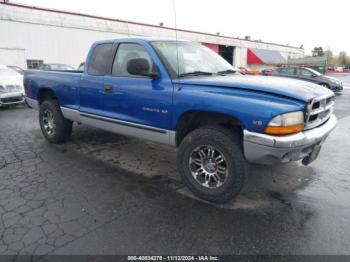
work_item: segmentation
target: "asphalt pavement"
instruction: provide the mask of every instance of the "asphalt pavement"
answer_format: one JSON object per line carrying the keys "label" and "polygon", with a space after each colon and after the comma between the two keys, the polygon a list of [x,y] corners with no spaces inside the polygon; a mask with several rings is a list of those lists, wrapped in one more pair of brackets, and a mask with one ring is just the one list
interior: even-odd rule
{"label": "asphalt pavement", "polygon": [[[50,145],[43,138],[37,121],[37,112],[23,107],[16,107],[0,110],[0,254],[93,254],[246,254],[308,254],[329,255],[350,254],[350,89],[346,89],[342,95],[336,97],[336,114],[339,120],[337,127],[325,143],[318,159],[307,167],[297,163],[275,166],[247,165],[248,179],[242,193],[236,200],[224,205],[215,205],[198,200],[185,188],[176,171],[176,149],[120,136],[85,126],[75,126],[71,141],[63,145]],[[340,78],[350,86],[350,77],[345,76]]]}

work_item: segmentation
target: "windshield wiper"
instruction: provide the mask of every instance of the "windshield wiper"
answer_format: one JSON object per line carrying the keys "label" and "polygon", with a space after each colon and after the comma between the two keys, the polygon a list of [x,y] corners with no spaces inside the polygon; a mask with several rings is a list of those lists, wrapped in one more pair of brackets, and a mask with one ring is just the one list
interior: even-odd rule
{"label": "windshield wiper", "polygon": [[180,74],[179,75],[178,77],[195,76],[204,75],[212,75],[214,74],[210,72],[200,71],[194,71],[192,72],[188,72]]}
{"label": "windshield wiper", "polygon": [[229,70],[225,70],[217,72],[218,75],[221,75],[234,74],[238,72],[236,70],[228,69]]}

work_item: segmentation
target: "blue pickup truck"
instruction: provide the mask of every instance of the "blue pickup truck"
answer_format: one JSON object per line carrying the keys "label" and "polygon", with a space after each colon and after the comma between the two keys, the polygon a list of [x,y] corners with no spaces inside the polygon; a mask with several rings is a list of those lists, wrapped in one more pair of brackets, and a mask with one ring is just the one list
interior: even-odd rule
{"label": "blue pickup truck", "polygon": [[24,83],[27,102],[31,107],[39,110],[39,122],[44,136],[50,143],[62,143],[68,140],[72,132],[72,123],[76,122],[96,127],[120,134],[145,139],[178,147],[178,170],[189,189],[197,196],[207,201],[224,202],[234,198],[240,191],[245,181],[245,163],[274,164],[300,160],[306,165],[317,158],[322,143],[336,125],[337,120],[333,114],[334,98],[333,92],[321,86],[298,80],[259,76],[245,76],[238,73],[234,68],[218,55],[200,44],[182,41],[151,39],[128,38],[97,42],[93,44],[87,58],[84,72],[74,71],[61,72],[33,70],[25,72]]}

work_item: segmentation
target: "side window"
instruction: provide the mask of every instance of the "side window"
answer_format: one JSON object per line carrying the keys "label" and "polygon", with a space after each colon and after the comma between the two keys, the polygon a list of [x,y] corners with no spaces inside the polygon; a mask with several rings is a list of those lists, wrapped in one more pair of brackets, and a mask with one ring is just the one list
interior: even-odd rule
{"label": "side window", "polygon": [[290,75],[295,75],[295,68],[287,68],[287,74]]}
{"label": "side window", "polygon": [[112,75],[115,76],[130,76],[135,77],[134,75],[130,75],[127,70],[127,66],[128,62],[132,59],[139,58],[143,58],[149,61],[150,70],[154,67],[153,62],[150,56],[146,50],[141,46],[142,45],[125,43],[126,44],[120,44],[117,51],[117,54],[114,61],[112,71]]}
{"label": "side window", "polygon": [[280,72],[283,74],[290,75],[294,75],[294,68],[283,68],[279,70],[281,71]]}
{"label": "side window", "polygon": [[98,45],[94,48],[93,52],[88,69],[88,73],[89,75],[102,76],[109,74],[110,74],[111,68],[113,61],[115,50],[115,45],[112,43],[108,43],[106,44],[102,44]]}
{"label": "side window", "polygon": [[309,70],[301,68],[300,71],[300,75],[308,77],[311,77],[312,75],[312,74]]}
{"label": "side window", "polygon": [[285,68],[282,68],[278,69],[279,72],[283,74],[285,74]]}

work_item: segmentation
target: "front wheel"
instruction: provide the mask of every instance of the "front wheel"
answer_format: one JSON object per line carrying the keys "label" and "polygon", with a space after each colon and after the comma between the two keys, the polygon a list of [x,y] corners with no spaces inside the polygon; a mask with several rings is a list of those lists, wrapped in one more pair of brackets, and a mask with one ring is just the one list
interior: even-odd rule
{"label": "front wheel", "polygon": [[39,115],[39,120],[41,129],[43,134],[47,140],[51,143],[58,144],[62,143],[66,141],[70,138],[72,131],[72,121],[65,119],[61,111],[57,100],[48,100],[43,102],[40,106]]}
{"label": "front wheel", "polygon": [[245,161],[242,152],[242,148],[240,138],[236,132],[227,128],[216,126],[211,127],[204,127],[193,131],[187,135],[181,143],[178,152],[178,169],[186,185],[194,194],[200,198],[211,202],[222,203],[229,201],[239,194],[243,186],[245,178]]}

